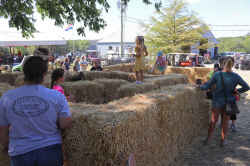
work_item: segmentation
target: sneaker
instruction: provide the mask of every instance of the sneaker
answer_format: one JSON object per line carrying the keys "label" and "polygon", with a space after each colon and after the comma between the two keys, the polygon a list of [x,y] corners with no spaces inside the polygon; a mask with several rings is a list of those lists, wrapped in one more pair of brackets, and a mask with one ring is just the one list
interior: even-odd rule
{"label": "sneaker", "polygon": [[136,81],[136,84],[142,84],[142,82],[140,81]]}
{"label": "sneaker", "polygon": [[236,127],[233,123],[231,126],[232,132],[237,132]]}

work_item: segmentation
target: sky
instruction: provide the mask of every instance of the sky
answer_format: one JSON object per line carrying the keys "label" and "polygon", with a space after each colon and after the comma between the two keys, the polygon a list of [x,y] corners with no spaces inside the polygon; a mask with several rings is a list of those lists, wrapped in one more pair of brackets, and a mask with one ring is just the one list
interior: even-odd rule
{"label": "sky", "polygon": [[[189,4],[189,8],[197,13],[198,17],[208,24],[215,25],[250,25],[250,18],[249,20],[250,12],[250,0],[186,0]],[[73,31],[65,32],[64,29],[68,26],[61,27],[57,27],[53,25],[53,21],[48,19],[44,21],[41,20],[39,14],[36,13],[35,16],[38,19],[35,25],[41,33],[36,36],[35,40],[49,40],[72,39],[86,39],[91,40],[112,41],[120,41],[120,12],[117,6],[117,0],[109,0],[111,7],[109,13],[103,13],[104,18],[107,23],[107,27],[103,30],[98,33],[91,32],[87,30],[85,38],[77,35],[76,29],[79,25],[79,23],[75,24]],[[137,35],[143,35],[143,31],[138,22],[140,21],[147,22],[150,18],[155,15],[155,9],[153,5],[147,5],[142,3],[142,0],[130,0],[126,13],[125,22],[125,41],[133,41]],[[234,26],[230,27],[220,26],[212,26],[210,27],[216,38],[217,37],[224,37],[245,35],[249,31],[216,31],[219,30],[249,30],[250,33],[250,26],[238,27]],[[0,19],[0,40],[23,40],[20,33],[15,29],[8,27],[8,21],[4,19]],[[168,0],[163,0],[163,6],[166,6],[166,1]]]}

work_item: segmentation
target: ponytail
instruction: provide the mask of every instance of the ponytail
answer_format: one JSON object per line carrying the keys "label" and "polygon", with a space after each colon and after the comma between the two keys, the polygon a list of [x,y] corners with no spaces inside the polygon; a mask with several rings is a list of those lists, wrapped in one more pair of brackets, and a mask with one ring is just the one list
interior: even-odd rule
{"label": "ponytail", "polygon": [[230,72],[232,69],[234,65],[234,61],[233,58],[230,58],[226,59],[226,60],[224,64],[224,70],[228,72]]}

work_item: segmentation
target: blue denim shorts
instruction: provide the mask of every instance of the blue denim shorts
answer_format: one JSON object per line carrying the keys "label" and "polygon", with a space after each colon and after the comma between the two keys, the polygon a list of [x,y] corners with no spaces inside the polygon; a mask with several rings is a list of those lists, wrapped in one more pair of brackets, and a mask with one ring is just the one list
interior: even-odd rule
{"label": "blue denim shorts", "polygon": [[39,149],[29,152],[28,153],[12,157],[11,158],[11,166],[63,166],[63,160],[62,145],[60,144],[55,144],[57,145],[53,145]]}

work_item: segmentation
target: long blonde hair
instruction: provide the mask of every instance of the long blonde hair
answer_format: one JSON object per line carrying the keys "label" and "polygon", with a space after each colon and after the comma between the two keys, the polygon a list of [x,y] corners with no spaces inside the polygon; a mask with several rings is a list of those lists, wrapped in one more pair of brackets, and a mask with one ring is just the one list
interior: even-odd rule
{"label": "long blonde hair", "polygon": [[224,67],[224,71],[229,72],[231,72],[234,65],[234,60],[232,58],[228,58],[225,60]]}

